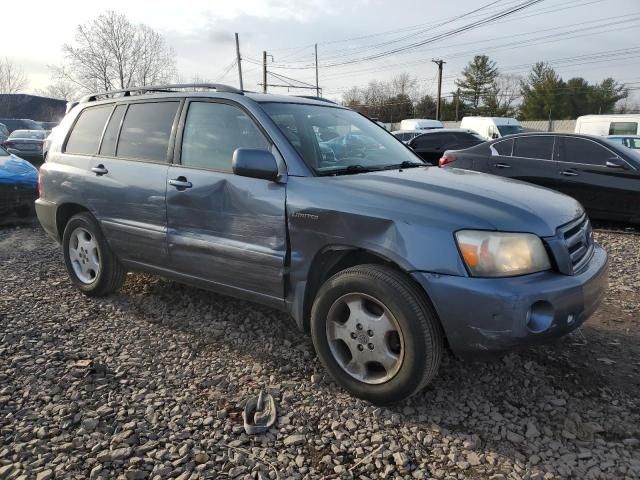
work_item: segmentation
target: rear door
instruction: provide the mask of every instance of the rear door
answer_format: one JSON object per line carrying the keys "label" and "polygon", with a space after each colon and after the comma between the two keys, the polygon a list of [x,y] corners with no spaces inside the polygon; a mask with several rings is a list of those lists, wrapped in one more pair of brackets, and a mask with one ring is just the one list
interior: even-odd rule
{"label": "rear door", "polygon": [[168,174],[167,207],[169,254],[173,270],[198,281],[217,285],[220,290],[242,296],[258,296],[268,303],[281,304],[284,294],[283,273],[286,250],[285,184],[234,175],[232,171],[232,157],[236,148],[255,148],[272,150],[272,143],[247,111],[237,104],[220,100],[193,99],[185,107],[176,149],[176,160],[180,162],[171,166]]}
{"label": "rear door", "polygon": [[99,220],[112,248],[121,259],[146,265],[161,266],[167,262],[166,232],[167,228],[165,199],[167,174],[175,124],[181,101],[147,101],[116,105],[111,112],[98,153],[89,162],[88,180],[84,194]]}
{"label": "rear door", "polygon": [[501,176],[516,179],[551,188],[555,188],[557,184],[555,161],[555,136],[549,135],[536,135],[510,138],[491,144],[490,173]]}
{"label": "rear door", "polygon": [[460,148],[454,134],[442,132],[444,133],[431,133],[418,136],[410,142],[411,148],[426,162],[432,165],[438,165],[438,162],[444,152],[449,149],[451,150]]}
{"label": "rear door", "polygon": [[[593,140],[587,138],[566,136],[562,138],[557,174],[559,183],[558,189],[578,200],[593,218],[617,220],[625,220],[638,219],[640,215],[638,200],[640,196],[640,173],[636,168],[620,158],[614,151]],[[624,167],[607,166],[607,162],[612,161]]]}

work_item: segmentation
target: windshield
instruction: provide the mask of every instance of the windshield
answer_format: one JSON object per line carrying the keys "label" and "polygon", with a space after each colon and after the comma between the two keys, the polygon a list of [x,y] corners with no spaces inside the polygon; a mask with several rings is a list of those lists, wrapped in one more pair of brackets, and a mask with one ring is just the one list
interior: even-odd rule
{"label": "windshield", "polygon": [[46,136],[46,131],[42,130],[15,130],[10,134],[9,138],[16,139],[14,138],[27,139],[44,139]]}
{"label": "windshield", "polygon": [[520,125],[498,125],[497,127],[501,135],[502,136],[503,136],[520,133],[523,131]]}
{"label": "windshield", "polygon": [[391,134],[359,114],[351,110],[325,106],[279,103],[264,103],[262,107],[288,139],[308,166],[318,174],[325,175],[362,172],[403,166],[424,165],[421,159],[415,155]]}

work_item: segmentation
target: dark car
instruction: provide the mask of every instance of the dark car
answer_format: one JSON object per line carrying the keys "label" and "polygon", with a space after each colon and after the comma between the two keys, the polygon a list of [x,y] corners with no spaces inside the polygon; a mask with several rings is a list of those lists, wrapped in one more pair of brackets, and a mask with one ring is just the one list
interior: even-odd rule
{"label": "dark car", "polygon": [[430,167],[392,135],[359,113],[327,101],[244,92],[228,86],[214,84],[148,87],[86,96],[52,133],[47,160],[40,169],[41,183],[36,209],[41,226],[61,243],[65,264],[74,285],[88,296],[106,295],[120,288],[128,271],[147,271],[289,312],[302,332],[310,333],[320,360],[337,382],[357,396],[378,403],[390,403],[413,395],[436,376],[445,344],[462,357],[549,341],[578,327],[596,310],[607,284],[607,255],[589,234],[591,228],[580,204],[567,196],[538,187],[475,172]]}
{"label": "dark car", "polygon": [[44,130],[40,124],[33,120],[25,119],[0,118],[0,122],[6,126],[10,133],[16,130]]}
{"label": "dark car", "polygon": [[39,121],[41,122],[37,122],[41,127],[41,128],[45,130],[50,131],[54,128],[60,123],[58,122],[51,122]]}
{"label": "dark car", "polygon": [[2,146],[11,153],[31,162],[34,166],[40,166],[43,162],[43,145],[45,140],[49,133],[44,130],[14,130],[4,142],[2,142]]}
{"label": "dark car", "polygon": [[444,151],[452,149],[465,149],[483,143],[485,140],[472,130],[464,129],[433,129],[425,132],[411,139],[407,144],[411,148],[426,162],[432,165],[437,165]]}
{"label": "dark car", "polygon": [[36,168],[28,162],[19,158],[0,147],[0,220],[9,214],[15,214],[20,217],[25,217],[29,215],[33,215],[34,206],[34,202],[37,197],[37,192],[38,174]]}
{"label": "dark car", "polygon": [[461,151],[446,152],[440,162],[442,166],[468,169],[521,180],[550,188],[572,196],[583,205],[590,217],[596,219],[640,223],[640,154],[630,149],[600,137],[575,134],[532,133],[511,136]]}

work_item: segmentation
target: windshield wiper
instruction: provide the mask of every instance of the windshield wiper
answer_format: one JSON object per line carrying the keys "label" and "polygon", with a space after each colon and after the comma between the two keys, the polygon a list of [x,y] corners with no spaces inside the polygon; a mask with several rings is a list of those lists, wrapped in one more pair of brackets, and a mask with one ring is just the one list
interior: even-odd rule
{"label": "windshield wiper", "polygon": [[379,171],[382,169],[379,167],[366,167],[362,165],[358,164],[354,164],[346,167],[329,171],[324,174],[329,175],[338,175],[351,174],[371,172],[375,171]]}
{"label": "windshield wiper", "polygon": [[403,161],[402,163],[398,164],[389,165],[383,168],[386,170],[400,169],[413,168],[424,166],[427,164],[423,163],[410,161]]}

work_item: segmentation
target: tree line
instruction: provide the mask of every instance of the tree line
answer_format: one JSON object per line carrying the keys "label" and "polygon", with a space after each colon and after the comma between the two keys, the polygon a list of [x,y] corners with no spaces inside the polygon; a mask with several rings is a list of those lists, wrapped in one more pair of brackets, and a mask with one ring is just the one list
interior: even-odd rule
{"label": "tree line", "polygon": [[[561,119],[574,119],[581,115],[591,114],[624,113],[626,107],[617,107],[620,101],[627,98],[629,93],[625,86],[612,78],[607,78],[598,83],[590,83],[580,76],[564,81],[549,64],[542,62],[535,63],[526,77],[501,73],[495,62],[485,55],[477,55],[465,66],[455,84],[456,90],[441,98],[441,119],[445,121],[456,121],[467,115],[509,117],[515,116],[522,120]],[[343,93],[343,103],[368,116],[386,122],[397,122],[405,118],[436,118],[436,97],[428,94],[419,94],[418,81],[406,73],[401,73],[388,82],[372,81],[365,87],[353,87]]]}

